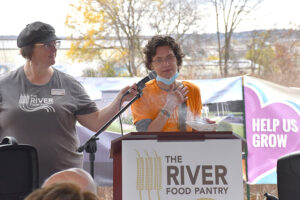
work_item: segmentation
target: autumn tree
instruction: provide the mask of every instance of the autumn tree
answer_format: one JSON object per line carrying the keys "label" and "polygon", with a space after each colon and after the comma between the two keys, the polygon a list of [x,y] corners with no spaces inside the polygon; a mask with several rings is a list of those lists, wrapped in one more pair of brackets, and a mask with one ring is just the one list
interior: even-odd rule
{"label": "autumn tree", "polygon": [[275,62],[278,68],[282,74],[285,74],[290,71],[293,71],[293,67],[294,67],[292,60],[292,56],[290,52],[288,50],[287,46],[282,44],[276,44],[275,47]]}
{"label": "autumn tree", "polygon": [[294,26],[296,27],[286,30],[282,30],[278,35],[278,39],[274,46],[275,48],[275,57],[274,61],[276,62],[276,68],[277,66],[279,73],[275,75],[280,78],[280,84],[285,84],[283,85],[290,86],[299,87],[300,85],[300,80],[299,78],[300,74],[300,70],[299,65],[300,67],[299,56],[299,48],[300,44],[299,41],[300,35],[299,26]]}
{"label": "autumn tree", "polygon": [[[268,41],[271,37],[271,30],[263,31],[252,30],[250,34],[250,40],[248,45],[247,46],[248,50],[245,56],[245,57],[251,61],[251,71],[253,75],[255,72],[256,67],[257,63],[259,65],[257,73],[260,74],[261,70],[261,67],[263,63],[263,58],[267,56],[272,56],[272,58],[274,58],[274,54],[273,50],[268,48],[270,48],[270,42]],[[272,53],[270,52],[273,52],[273,56]]]}
{"label": "autumn tree", "polygon": [[[247,15],[263,0],[208,0],[213,4],[215,12],[216,18],[216,23],[217,37],[218,45],[219,63],[219,67],[220,73],[222,77],[228,77],[228,62],[231,56],[230,52],[231,50],[231,43],[232,35],[235,30],[242,21],[246,15]],[[224,41],[222,40],[221,33],[221,26],[223,26],[224,36]]]}
{"label": "autumn tree", "polygon": [[285,74],[290,73],[291,75],[295,73],[295,71],[299,65],[298,59],[299,53],[298,48],[299,50],[299,43],[300,33],[299,28],[298,26],[298,30],[294,29],[290,29],[282,31],[280,32],[282,32],[279,36],[278,40],[275,45],[276,57],[276,62],[279,67],[281,71],[281,73]]}
{"label": "autumn tree", "polygon": [[[84,69],[83,72],[82,76],[85,77],[113,77],[117,75],[116,71],[115,71],[114,67],[113,67],[115,63],[107,62],[102,64],[104,65],[100,68],[97,68],[95,69],[91,67]],[[122,74],[118,74],[120,76],[122,76]]]}
{"label": "autumn tree", "polygon": [[255,49],[250,49],[246,54],[246,58],[250,60],[254,58],[255,58],[255,63],[252,61],[253,64],[258,64],[258,71],[257,73],[258,75],[267,76],[277,71],[278,71],[274,61],[275,56],[275,52],[273,48],[270,46],[267,46],[263,47],[259,47]]}
{"label": "autumn tree", "polygon": [[102,75],[100,74],[99,70],[89,67],[87,69],[86,67],[83,71],[83,72],[82,76],[85,77],[98,77]]}
{"label": "autumn tree", "polygon": [[300,83],[299,78],[298,79],[300,72],[299,67],[299,63],[300,63],[298,59],[299,51],[298,52],[299,44],[298,39],[300,35],[300,31],[295,29],[290,29],[286,30],[278,30],[256,31],[252,31],[251,36],[251,40],[248,46],[248,50],[245,56],[247,59],[251,60],[253,64],[259,65],[258,71],[255,75],[261,78],[274,82],[288,86],[292,86],[299,87]]}
{"label": "autumn tree", "polygon": [[171,34],[176,36],[176,40],[182,38],[182,35],[195,26],[200,19],[200,15],[196,11],[199,0],[119,0],[78,0],[78,4],[73,4],[73,12],[69,14],[66,20],[66,25],[75,32],[71,37],[73,40],[68,56],[78,61],[93,61],[98,60],[99,64],[111,62],[122,63],[126,68],[129,76],[134,76],[139,75],[141,66],[143,62],[142,47],[149,38],[144,35],[165,34]]}
{"label": "autumn tree", "polygon": [[138,26],[145,9],[139,9],[139,7],[143,7],[145,4],[144,0],[138,1],[131,0],[129,1],[121,0],[117,1],[109,0],[79,0],[77,4],[72,4],[73,10],[72,15],[67,15],[66,25],[75,31],[75,34],[70,37],[77,39],[72,42],[70,50],[67,54],[72,58],[79,61],[85,61],[98,60],[99,64],[117,61],[124,63],[130,75],[136,75],[135,56],[138,53],[137,48],[137,36],[139,35],[140,29]]}

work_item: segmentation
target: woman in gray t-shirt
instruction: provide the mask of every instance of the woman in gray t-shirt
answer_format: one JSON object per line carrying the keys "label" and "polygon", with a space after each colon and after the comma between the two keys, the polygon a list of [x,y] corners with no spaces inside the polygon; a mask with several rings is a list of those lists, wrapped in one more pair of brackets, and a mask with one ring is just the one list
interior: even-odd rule
{"label": "woman in gray t-shirt", "polygon": [[26,26],[19,35],[17,40],[17,44],[20,49],[21,55],[26,59],[26,63],[16,70],[6,74],[0,78],[0,138],[7,136],[12,136],[16,138],[19,143],[32,145],[37,149],[38,153],[40,177],[40,185],[45,178],[58,171],[73,167],[82,167],[83,163],[82,153],[78,153],[79,140],[75,130],[76,120],[82,125],[93,131],[97,131],[118,112],[121,99],[127,90],[132,91],[122,100],[125,101],[129,100],[137,94],[136,85],[124,87],[114,101],[108,106],[102,110],[98,110],[95,103],[91,100],[80,83],[72,77],[52,67],[55,62],[56,54],[60,44],[55,34],[54,28],[48,24],[41,22],[34,22]]}

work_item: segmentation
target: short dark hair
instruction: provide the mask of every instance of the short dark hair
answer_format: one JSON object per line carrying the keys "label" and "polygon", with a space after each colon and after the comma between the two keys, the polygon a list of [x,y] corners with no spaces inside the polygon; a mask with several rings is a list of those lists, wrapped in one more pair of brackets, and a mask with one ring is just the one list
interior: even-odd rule
{"label": "short dark hair", "polygon": [[156,49],[159,47],[164,46],[169,46],[172,50],[175,55],[177,62],[178,68],[178,72],[182,64],[182,58],[184,57],[184,53],[183,53],[181,48],[179,44],[175,41],[175,39],[169,36],[162,36],[158,35],[151,38],[148,43],[145,47],[143,51],[143,52],[145,55],[145,64],[147,69],[151,70],[151,66],[152,60],[156,53]]}
{"label": "short dark hair", "polygon": [[27,45],[29,46],[21,47],[20,50],[20,54],[26,59],[27,59],[31,60],[33,52],[34,46],[35,45]]}

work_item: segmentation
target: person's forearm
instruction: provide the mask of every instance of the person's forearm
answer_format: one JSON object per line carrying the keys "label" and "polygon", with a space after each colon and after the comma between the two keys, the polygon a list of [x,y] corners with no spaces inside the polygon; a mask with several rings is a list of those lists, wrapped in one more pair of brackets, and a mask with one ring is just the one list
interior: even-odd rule
{"label": "person's forearm", "polygon": [[160,111],[156,117],[150,124],[148,127],[147,131],[150,132],[155,132],[162,131],[162,130],[165,125],[167,121],[170,116],[170,112],[166,110],[163,109],[163,111]]}

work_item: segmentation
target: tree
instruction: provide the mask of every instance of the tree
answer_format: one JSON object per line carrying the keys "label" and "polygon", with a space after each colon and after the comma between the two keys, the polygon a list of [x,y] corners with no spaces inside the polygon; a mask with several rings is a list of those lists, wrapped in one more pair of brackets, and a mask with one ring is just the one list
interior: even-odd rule
{"label": "tree", "polygon": [[106,62],[108,63],[104,63],[103,67],[95,69],[91,68],[87,68],[83,70],[83,76],[86,77],[112,77],[117,76],[117,75],[116,71],[114,67],[114,63]]}
{"label": "tree", "polygon": [[116,76],[116,72],[114,68],[114,63],[111,63],[107,62],[109,63],[105,63],[103,68],[100,69],[100,72],[103,77],[112,77]]}
{"label": "tree", "polygon": [[282,44],[276,44],[275,47],[275,61],[278,69],[280,69],[280,71],[282,74],[286,74],[290,72],[294,72],[294,65],[292,61],[292,55],[288,50],[287,46]]}
{"label": "tree", "polygon": [[183,36],[190,30],[199,30],[200,28],[199,23],[202,17],[199,11],[199,7],[202,2],[201,0],[163,0],[156,6],[152,6],[149,11],[150,11],[151,15],[149,19],[150,24],[150,28],[153,29],[155,34],[159,34],[172,35],[175,37],[175,40],[184,40]]}
{"label": "tree", "polygon": [[[100,0],[96,1],[90,0],[79,0],[77,5],[73,4],[73,14],[67,16],[66,25],[70,28],[75,30],[77,34],[75,37],[79,37],[79,39],[72,42],[71,48],[68,55],[74,59],[81,61],[87,61],[95,59],[102,63],[112,62],[118,60],[123,60],[127,68],[130,75],[137,75],[134,59],[137,52],[137,43],[138,45],[137,36],[139,35],[140,29],[138,25],[144,13],[145,9],[141,8],[146,5],[144,0],[139,1],[129,0],[128,1],[122,0],[115,1],[111,0]],[[107,50],[114,56],[108,57]],[[117,40],[119,44],[115,44]]]}
{"label": "tree", "polygon": [[97,77],[101,75],[98,70],[91,68],[87,68],[83,70],[83,72],[82,76],[87,77]]}
{"label": "tree", "polygon": [[[222,77],[228,77],[228,62],[230,58],[230,48],[232,35],[234,31],[241,22],[245,16],[251,12],[262,0],[209,0],[214,6],[216,17],[216,23],[217,35],[218,45],[219,63],[219,67],[220,73]],[[224,26],[224,44],[222,45],[220,29],[221,19]]]}
{"label": "tree", "polygon": [[[80,61],[99,60],[99,63],[114,62],[122,63],[127,68],[129,76],[135,76],[141,73],[140,67],[143,62],[142,46],[148,38],[143,36],[143,34],[174,34],[178,39],[192,27],[196,25],[197,20],[200,20],[200,15],[195,11],[197,8],[197,0],[105,0],[79,0],[78,4],[72,4],[74,11],[68,16],[65,24],[76,33],[70,37],[75,39],[72,43],[68,56],[76,60]],[[113,56],[109,57],[105,53],[108,49]]]}
{"label": "tree", "polygon": [[260,51],[260,56],[257,62],[258,62],[259,66],[259,73],[263,72],[262,73],[262,75],[267,76],[272,74],[278,70],[274,62],[275,54],[275,52],[271,46],[268,46],[263,48],[260,50],[259,48],[258,51]]}
{"label": "tree", "polygon": [[283,85],[290,86],[299,87],[300,81],[299,77],[300,73],[299,66],[299,37],[300,35],[299,26],[296,26],[292,29],[291,29],[279,31],[278,35],[278,39],[274,45],[275,51],[275,65],[278,69],[278,73],[276,74],[275,75],[280,84],[285,84]]}
{"label": "tree", "polygon": [[[262,31],[259,31],[255,30],[251,32],[250,37],[251,40],[249,45],[248,46],[248,50],[245,57],[250,60],[252,61],[251,64],[251,71],[253,75],[255,72],[255,65],[258,64],[262,63],[262,60],[265,55],[263,54],[267,54],[269,46],[268,43],[269,45],[268,38],[269,40],[271,36],[271,32],[270,30],[261,32]],[[261,65],[259,65],[258,74],[260,74],[261,69]]]}

